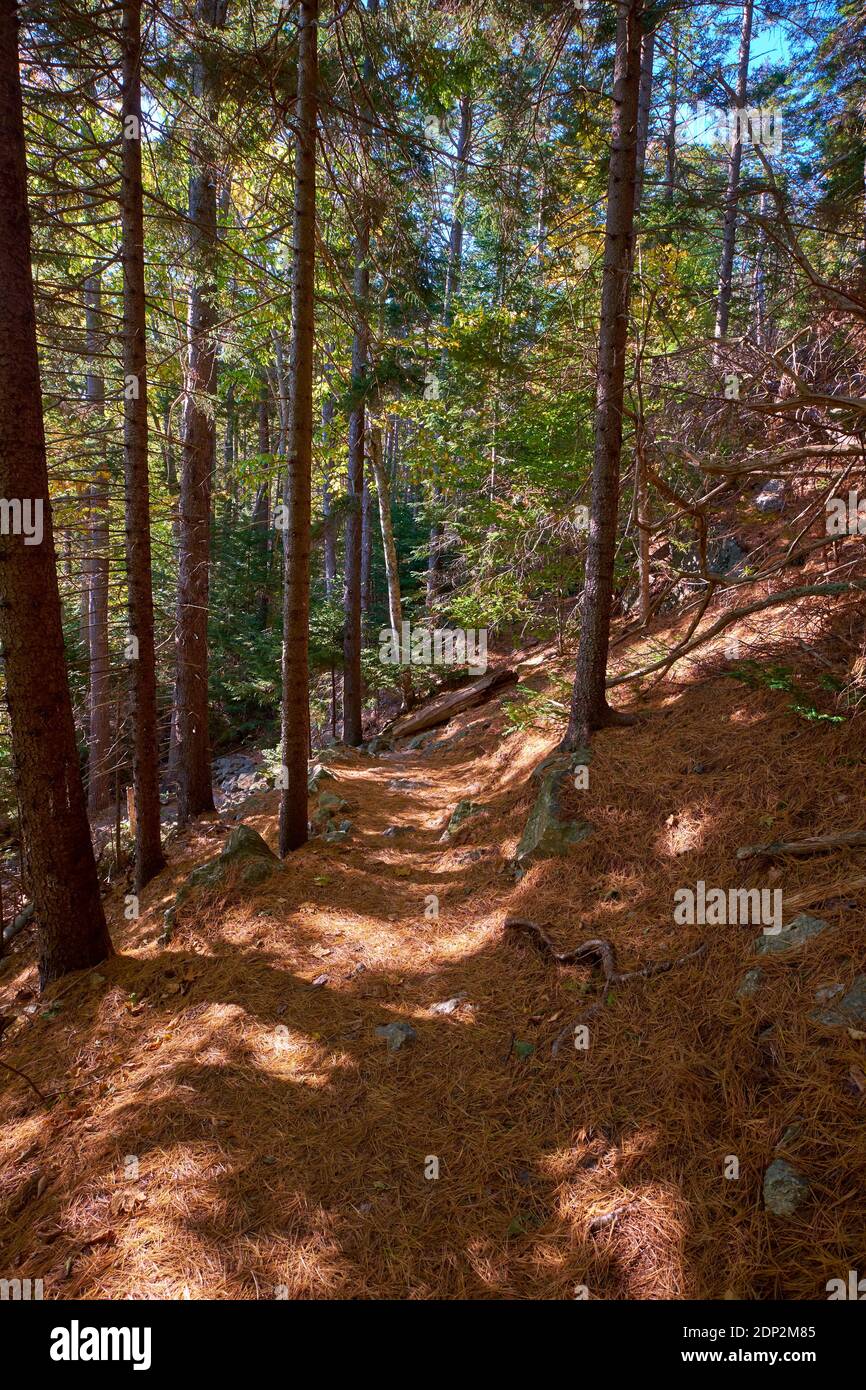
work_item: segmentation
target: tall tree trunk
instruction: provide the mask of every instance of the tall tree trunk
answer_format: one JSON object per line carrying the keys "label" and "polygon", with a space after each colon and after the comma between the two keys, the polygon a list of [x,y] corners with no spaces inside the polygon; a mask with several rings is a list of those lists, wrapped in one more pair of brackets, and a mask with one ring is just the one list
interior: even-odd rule
{"label": "tall tree trunk", "polygon": [[[447,330],[453,322],[455,300],[461,280],[464,231],[463,209],[464,189],[472,131],[472,102],[469,94],[464,94],[460,103],[460,122],[457,143],[453,198],[453,212],[449,237],[449,246],[443,309],[443,324]],[[442,587],[443,577],[443,561],[444,525],[436,516],[430,526],[426,591],[426,611],[432,614]],[[435,512],[441,504],[441,492],[434,478],[431,501]],[[442,363],[443,371],[447,363],[447,354],[443,353]]]}
{"label": "tall tree trunk", "polygon": [[460,122],[457,145],[452,218],[449,239],[449,248],[443,311],[443,320],[446,328],[450,327],[453,321],[455,299],[459,289],[461,279],[464,232],[464,219],[463,210],[466,175],[472,132],[473,115],[471,97],[467,94],[460,99]]}
{"label": "tall tree trunk", "polygon": [[564,743],[569,748],[588,738],[591,731],[621,718],[608,706],[605,691],[618,511],[620,462],[622,441],[625,369],[634,226],[638,102],[640,83],[643,0],[619,0],[614,75],[611,153],[608,179],[605,245],[598,356],[595,437],[590,522],[580,638],[570,720]]}
{"label": "tall tree trunk", "polygon": [[[642,396],[638,406],[638,417],[635,428],[635,511],[638,534],[639,608],[642,623],[646,624],[649,617],[650,589],[650,560],[648,496]],[[644,191],[646,158],[651,114],[654,70],[655,29],[643,34],[641,49],[641,68],[638,107],[635,192],[635,217],[639,215]]]}
{"label": "tall tree trunk", "polygon": [[675,16],[671,21],[670,81],[666,151],[666,170],[664,190],[665,201],[669,203],[673,201],[676,177],[676,145],[678,88],[679,32]]}
{"label": "tall tree trunk", "polygon": [[[392,631],[402,638],[402,608],[397,547],[395,542],[391,512],[390,490],[387,471],[383,460],[382,431],[378,425],[372,425],[370,433],[370,459],[376,485],[388,593],[389,617]],[[414,699],[410,666],[401,668],[400,683],[403,710],[410,708]]]}
{"label": "tall tree trunk", "polygon": [[313,405],[314,299],[316,216],[316,152],[318,92],[318,59],[317,44],[318,0],[301,0],[299,17],[298,92],[295,126],[296,137],[292,297],[292,336],[290,371],[289,436],[285,490],[286,528],[284,532],[285,572],[283,612],[282,707],[282,749],[285,780],[280,804],[280,854],[284,856],[307,841],[309,722],[309,655],[308,648]]}
{"label": "tall tree trunk", "polygon": [[224,406],[225,416],[223,438],[223,488],[225,497],[224,510],[228,526],[233,525],[236,519],[234,504],[236,498],[237,482],[234,466],[237,428],[235,397],[235,382],[231,381],[226,392]]}
{"label": "tall tree trunk", "polygon": [[[343,741],[355,746],[363,742],[362,707],[363,694],[361,668],[362,626],[361,615],[362,597],[364,458],[366,403],[362,395],[349,417],[347,494],[349,506],[345,530],[343,668]],[[370,212],[362,171],[371,125],[369,93],[373,75],[373,66],[368,52],[363,64],[361,98],[358,106],[360,131],[359,140],[359,170],[356,183],[358,226],[355,238],[353,288],[355,322],[351,366],[353,387],[360,392],[367,371],[370,340],[369,321],[369,290]],[[369,0],[369,13],[378,11],[378,0]]]}
{"label": "tall tree trunk", "polygon": [[334,593],[336,582],[336,528],[333,514],[330,488],[332,429],[336,404],[333,395],[329,393],[322,402],[322,429],[325,460],[322,487],[322,504],[324,523],[323,545],[324,553],[324,580],[326,597],[330,598]]}
{"label": "tall tree trunk", "polygon": [[642,624],[646,625],[650,615],[650,586],[651,576],[650,553],[650,534],[651,520],[647,481],[647,464],[645,450],[645,433],[642,409],[635,430],[635,460],[636,518],[638,533],[639,616]]}
{"label": "tall tree trunk", "polygon": [[89,490],[90,515],[89,548],[85,570],[85,585],[87,616],[87,647],[89,659],[88,729],[88,802],[90,812],[94,814],[105,808],[111,796],[109,761],[111,738],[110,701],[109,697],[110,667],[108,627],[109,553],[109,480],[106,457],[104,407],[105,397],[104,378],[99,359],[104,347],[102,326],[101,274],[96,268],[85,282],[85,326],[88,362],[86,397],[97,435],[97,461],[94,478]]}
{"label": "tall tree trunk", "polygon": [[[722,248],[719,273],[716,320],[714,337],[717,342],[725,338],[728,332],[735,252],[740,174],[742,159],[742,118],[738,115],[735,141],[730,152],[722,236]],[[746,105],[754,0],[746,0],[743,7],[736,93],[738,112],[743,112]]]}
{"label": "tall tree trunk", "polygon": [[[211,497],[215,456],[216,344],[217,183],[211,130],[216,119],[218,98],[211,62],[199,53],[194,59],[193,88],[202,105],[192,145],[192,169],[189,182],[190,251],[194,270],[188,305],[188,359],[183,428],[183,458],[180,504],[180,539],[177,628],[177,723],[179,784],[178,815],[181,825],[199,813],[213,810],[208,721],[208,627]],[[226,22],[227,0],[198,0],[196,14],[201,42],[207,42]]]}
{"label": "tall tree trunk", "polygon": [[655,47],[655,29],[644,33],[641,45],[641,65],[638,107],[635,202],[635,216],[640,211],[644,185],[646,158],[651,114],[653,87]]}
{"label": "tall tree trunk", "polygon": [[[261,569],[261,582],[257,600],[259,625],[263,630],[267,628],[270,604],[269,579],[270,515],[270,499],[271,485],[268,461],[267,479],[258,488],[252,512],[252,524],[255,547]],[[270,453],[270,435],[269,402],[267,378],[263,373],[261,380],[257,413],[257,444],[259,456],[267,461]]]}
{"label": "tall tree trunk", "polygon": [[757,345],[762,348],[767,346],[766,297],[766,273],[765,264],[767,248],[767,235],[763,220],[768,216],[769,202],[767,193],[762,193],[760,201],[760,213],[762,223],[759,234],[754,276],[754,294],[753,298],[754,320],[754,336]]}
{"label": "tall tree trunk", "polygon": [[66,973],[95,965],[112,952],[101,901],[77,753],[75,727],[64,656],[62,620],[50,502],[37,351],[24,137],[15,0],[0,0],[0,361],[0,495],[10,503],[17,502],[35,523],[41,510],[42,527],[28,535],[20,526],[0,527],[0,572],[3,582],[0,627],[21,821],[27,849],[30,889],[39,928],[39,978],[42,987]]}
{"label": "tall tree trunk", "polygon": [[166,486],[169,494],[173,497],[179,493],[179,487],[177,475],[171,414],[172,394],[171,389],[165,389],[162,394],[162,422],[163,438],[162,445],[165,468]]}
{"label": "tall tree trunk", "polygon": [[361,603],[362,623],[367,623],[372,603],[372,570],[373,552],[372,501],[370,493],[368,477],[365,473],[362,500],[362,547],[361,570]]}
{"label": "tall tree trunk", "polygon": [[261,374],[257,412],[257,443],[259,456],[266,457],[270,454],[270,420],[268,384],[266,374]]}
{"label": "tall tree trunk", "polygon": [[[344,578],[343,699],[343,741],[353,746],[362,743],[361,619],[362,541],[364,467],[365,402],[361,400],[351,413],[349,419],[347,488],[349,507],[346,520]],[[366,371],[369,334],[367,321],[369,289],[369,226],[365,207],[361,211],[362,224],[355,241],[354,293],[356,321],[352,352],[352,382],[359,389]]]}
{"label": "tall tree trunk", "polygon": [[121,201],[123,286],[125,538],[130,633],[138,645],[131,661],[133,744],[133,777],[135,797],[135,889],[136,893],[165,865],[161,842],[155,646],[151,564],[150,505],[148,463],[148,403],[141,135],[141,0],[123,0],[122,53],[122,190]]}

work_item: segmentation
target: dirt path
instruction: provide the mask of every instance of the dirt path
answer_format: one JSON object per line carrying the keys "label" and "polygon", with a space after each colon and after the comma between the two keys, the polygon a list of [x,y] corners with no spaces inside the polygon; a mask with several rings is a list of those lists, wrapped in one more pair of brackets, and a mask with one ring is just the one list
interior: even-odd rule
{"label": "dirt path", "polygon": [[[33,972],[23,952],[2,968],[2,1010],[16,1017],[3,1056],[60,1097],[46,1109],[15,1079],[4,1076],[0,1269],[45,1280],[46,1297],[247,1297],[544,1298],[813,1297],[856,1256],[865,1163],[862,1098],[844,1084],[865,1045],[856,1039],[817,1039],[806,1015],[816,987],[854,972],[859,933],[843,903],[823,911],[835,930],[817,941],[800,969],[775,968],[758,1003],[734,999],[754,933],[737,927],[714,933],[705,965],[613,991],[592,1030],[589,1049],[551,1055],[551,1040],[600,993],[597,973],[554,969],[501,930],[508,911],[537,917],[567,946],[598,933],[614,939],[624,968],[681,953],[700,940],[700,930],[671,924],[673,888],[697,880],[738,883],[734,847],[806,824],[817,833],[840,815],[839,798],[859,794],[857,765],[839,779],[844,735],[827,729],[822,760],[803,787],[791,754],[802,729],[774,697],[719,682],[676,692],[654,725],[598,738],[588,792],[571,792],[565,812],[592,820],[595,834],[566,859],[537,865],[517,883],[509,864],[531,800],[529,773],[554,743],[553,731],[510,733],[500,702],[475,710],[448,726],[449,747],[380,756],[344,755],[332,764],[354,828],[345,846],[313,841],[254,894],[201,898],[182,911],[173,940],[160,944],[162,912],[187,870],[221,845],[236,813],[204,823],[173,849],[170,869],[147,891],[137,923],[112,906],[118,958],[38,1003],[26,996]],[[789,1155],[807,1169],[814,1192],[804,1212],[782,1223],[763,1210],[760,1181],[786,1127],[805,1118]],[[254,796],[240,814],[275,844],[277,795]],[[450,844],[439,837],[461,799],[481,806]],[[407,1024],[416,1036],[392,1052],[377,1028]],[[815,866],[792,865],[785,886],[801,887]],[[722,1171],[728,1154],[739,1157],[741,1178],[727,1182]]]}

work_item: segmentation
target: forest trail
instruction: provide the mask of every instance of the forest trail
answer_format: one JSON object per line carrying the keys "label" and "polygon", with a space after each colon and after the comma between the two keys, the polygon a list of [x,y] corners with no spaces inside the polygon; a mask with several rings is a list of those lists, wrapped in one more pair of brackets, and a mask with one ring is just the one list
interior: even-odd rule
{"label": "forest trail", "polygon": [[[163,912],[189,869],[215,853],[239,819],[276,844],[277,792],[259,794],[232,812],[204,819],[172,846],[169,868],[144,891],[139,921],[124,922],[122,899],[110,903],[116,958],[53,989],[36,1005],[29,952],[4,964],[2,1012],[15,1019],[2,1055],[56,1099],[46,1108],[20,1080],[5,1075],[3,1268],[26,1264],[56,1297],[575,1298],[812,1297],[856,1250],[865,1167],[862,1092],[850,1081],[863,1061],[863,1038],[822,1034],[807,1017],[817,988],[850,981],[857,968],[860,930],[839,891],[819,909],[829,928],[797,961],[772,964],[758,999],[736,998],[756,929],[673,926],[672,892],[699,879],[725,886],[751,882],[734,860],[737,845],[839,827],[860,804],[863,760],[861,725],[821,726],[825,756],[799,777],[796,742],[815,730],[793,716],[783,695],[727,679],[703,652],[703,666],[655,700],[648,722],[594,741],[588,791],[568,790],[563,813],[592,822],[594,834],[565,858],[542,861],[516,880],[511,862],[533,795],[530,774],[557,741],[552,727],[513,728],[509,692],[433,733],[442,746],[379,755],[340,749],[329,762],[353,828],[345,845],[314,839],[260,887],[191,898],[170,941],[160,940]],[[680,955],[706,939],[708,955],[667,975],[615,988],[592,1023],[589,1050],[551,1044],[602,993],[597,970],[554,967],[502,928],[509,912],[535,918],[567,948],[600,934],[614,941],[623,969]],[[806,1169],[813,1190],[802,1212],[780,1221],[762,1207],[761,1178],[787,1130],[785,1154]],[[856,852],[770,871],[785,890],[836,882]],[[517,657],[522,692],[557,693],[557,654],[541,646]],[[440,839],[453,809],[464,799],[478,806],[450,843]],[[417,1035],[393,1052],[376,1028],[408,1023]],[[741,1178],[725,1181],[724,1159],[739,1156]],[[761,640],[775,635],[762,614]]]}

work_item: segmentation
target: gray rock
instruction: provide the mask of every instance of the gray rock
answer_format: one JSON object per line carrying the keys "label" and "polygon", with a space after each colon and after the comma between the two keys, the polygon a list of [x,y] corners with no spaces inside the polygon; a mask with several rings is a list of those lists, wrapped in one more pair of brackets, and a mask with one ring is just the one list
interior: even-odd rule
{"label": "gray rock", "polygon": [[815,992],[814,998],[817,1003],[827,1003],[834,998],[843,993],[845,988],[843,984],[839,983],[831,986],[820,987]]}
{"label": "gray rock", "polygon": [[428,730],[413,736],[409,741],[407,745],[407,749],[412,751],[424,748],[433,740],[436,738],[436,731],[432,730]]}
{"label": "gray rock", "polygon": [[281,868],[280,862],[260,835],[251,827],[241,824],[231,832],[222,851],[217,857],[198,867],[188,876],[178,892],[171,907],[163,914],[166,928],[173,926],[176,910],[195,889],[221,886],[235,865],[241,864],[240,881],[245,886],[254,886],[268,878],[275,869]]}
{"label": "gray rock", "polygon": [[344,843],[348,838],[353,828],[352,823],[348,820],[342,820],[337,827],[330,823],[323,837],[326,842],[331,843]]}
{"label": "gray rock", "polygon": [[310,818],[314,825],[324,829],[328,827],[330,821],[338,814],[348,809],[348,804],[339,796],[327,790],[323,790],[318,793],[315,805],[311,813]]}
{"label": "gray rock", "polygon": [[719,574],[727,574],[736,571],[746,557],[746,553],[733,537],[725,537],[712,542],[708,548],[707,555],[707,565],[709,572]]}
{"label": "gray rock", "polygon": [[431,1006],[431,1012],[435,1014],[447,1016],[452,1014],[457,1011],[461,1004],[466,998],[466,992],[462,992],[450,999],[436,1003]]}
{"label": "gray rock", "polygon": [[776,1158],[768,1167],[764,1175],[763,1186],[764,1203],[767,1210],[775,1215],[785,1217],[793,1215],[809,1195],[809,1184],[800,1172],[791,1164],[784,1159]]}
{"label": "gray rock", "polygon": [[383,836],[391,838],[395,838],[408,832],[408,827],[395,825],[391,825],[382,832]]}
{"label": "gray rock", "polygon": [[337,780],[335,773],[320,762],[313,765],[308,771],[308,790],[311,795],[315,794],[320,790],[322,782],[328,780]]}
{"label": "gray rock", "polygon": [[317,751],[318,762],[322,764],[328,763],[334,759],[338,758],[356,761],[361,757],[361,750],[353,746],[338,741]]}
{"label": "gray rock", "polygon": [[785,506],[784,483],[783,479],[770,479],[764,485],[761,491],[754,499],[754,506],[763,513],[783,512]]}
{"label": "gray rock", "polygon": [[866,975],[858,975],[843,997],[826,1009],[813,1011],[809,1016],[812,1020],[830,1028],[845,1028],[852,1027],[866,1031]]}
{"label": "gray rock", "polygon": [[568,772],[580,766],[587,766],[591,763],[592,753],[591,748],[581,748],[571,752],[564,752],[557,749],[533,769],[532,780],[542,784],[549,772],[560,771]]}
{"label": "gray rock", "polygon": [[[452,748],[457,744],[478,735],[490,726],[491,721],[487,721],[481,724],[471,724],[467,727],[447,737],[433,739],[433,741],[424,745],[424,751],[428,753]],[[435,734],[436,731],[427,731]],[[407,747],[411,747],[411,742]]]}
{"label": "gray rock", "polygon": [[743,977],[736,991],[736,998],[746,998],[753,997],[757,992],[765,976],[765,971],[760,967],[756,967],[747,971]]}
{"label": "gray rock", "polygon": [[560,817],[560,794],[563,782],[571,770],[571,759],[568,766],[551,766],[541,780],[541,785],[516,852],[515,859],[517,867],[522,870],[537,859],[566,854],[572,847],[587,838],[592,832],[592,826],[587,822],[563,821]]}
{"label": "gray rock", "polygon": [[440,838],[440,842],[446,842],[453,837],[462,826],[470,817],[479,813],[483,808],[477,805],[468,799],[462,799],[457,805],[450,818],[447,826]]}
{"label": "gray rock", "polygon": [[829,927],[826,921],[802,913],[777,935],[762,934],[754,940],[754,953],[763,956],[772,956],[791,953],[803,946],[807,941],[820,934]]}
{"label": "gray rock", "polygon": [[375,1030],[377,1035],[387,1040],[389,1051],[397,1051],[406,1043],[413,1043],[417,1037],[416,1030],[409,1024],[402,1022],[394,1022],[387,1025],[378,1025]]}
{"label": "gray rock", "polygon": [[254,759],[247,754],[238,753],[223,756],[213,760],[212,765],[212,777],[215,784],[225,788],[230,783],[235,786],[241,775],[251,774],[255,772],[257,765]]}

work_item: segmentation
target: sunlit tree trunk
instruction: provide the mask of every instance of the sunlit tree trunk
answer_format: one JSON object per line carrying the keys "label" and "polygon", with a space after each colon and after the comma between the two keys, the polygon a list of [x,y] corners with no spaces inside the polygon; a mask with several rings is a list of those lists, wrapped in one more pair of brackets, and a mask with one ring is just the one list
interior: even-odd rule
{"label": "sunlit tree trunk", "polygon": [[[641,405],[635,429],[635,511],[638,534],[639,610],[641,621],[645,624],[649,617],[650,589],[650,560],[648,498],[643,414]],[[641,66],[638,109],[635,192],[635,218],[639,214],[644,191],[646,159],[652,104],[655,46],[655,29],[644,33],[641,46]]]}
{"label": "sunlit tree trunk", "polygon": [[0,630],[18,795],[27,854],[30,889],[38,925],[39,975],[42,987],[66,973],[93,966],[111,953],[90,837],[64,653],[62,619],[48,481],[37,348],[15,0],[0,0],[0,359],[0,497],[30,508],[30,535],[20,526],[0,535]]}
{"label": "sunlit tree trunk", "polygon": [[369,478],[365,472],[362,500],[362,548],[361,571],[361,602],[362,624],[367,624],[372,603],[373,528],[372,521],[372,502],[369,485]]}
{"label": "sunlit tree trunk", "polygon": [[283,656],[282,753],[284,780],[280,810],[280,855],[302,846],[308,838],[307,805],[307,763],[309,747],[309,657],[308,648],[313,401],[314,298],[316,217],[316,149],[318,94],[318,63],[317,42],[318,0],[302,0],[299,12],[298,94],[295,122],[295,168],[289,428],[285,493],[286,526],[284,532],[285,574],[283,618]]}
{"label": "sunlit tree trunk", "polygon": [[[714,336],[717,342],[727,336],[732,293],[741,164],[743,143],[741,137],[744,118],[737,118],[736,137],[730,153],[722,235],[722,248],[719,272],[716,319]],[[747,0],[743,7],[736,90],[738,112],[743,113],[746,103],[754,0]]]}
{"label": "sunlit tree trunk", "polygon": [[154,619],[152,589],[148,448],[146,326],[141,138],[141,0],[123,0],[122,55],[122,192],[121,196],[123,295],[125,537],[130,635],[135,643],[130,662],[132,698],[133,776],[135,799],[135,887],[137,893],[165,864],[161,845]]}
{"label": "sunlit tree trunk", "polygon": [[676,18],[672,18],[670,24],[671,31],[670,46],[670,81],[666,149],[666,168],[664,188],[665,201],[669,203],[673,201],[676,178],[676,145],[678,92],[679,34]]}
{"label": "sunlit tree trunk", "polygon": [[[463,95],[460,105],[460,118],[456,154],[453,201],[453,212],[450,229],[443,312],[443,324],[447,330],[453,322],[455,300],[461,280],[464,233],[464,214],[463,209],[464,189],[472,132],[472,102],[469,95]],[[426,594],[426,609],[432,613],[442,587],[444,526],[436,517],[430,526]],[[440,489],[434,481],[431,500],[434,510],[439,507],[441,500]],[[443,354],[443,369],[447,361]]]}
{"label": "sunlit tree trunk", "polygon": [[[343,741],[353,746],[362,743],[361,611],[362,549],[365,405],[362,399],[352,411],[349,418],[347,490],[349,507],[346,523],[344,572],[343,706]],[[366,221],[366,210],[361,210],[362,224],[356,238],[355,253],[354,290],[356,322],[352,352],[352,381],[359,387],[366,371],[369,334],[367,322],[369,290],[369,225]]]}
{"label": "sunlit tree trunk", "polygon": [[[258,593],[258,621],[262,629],[267,628],[270,605],[269,577],[270,517],[270,499],[271,485],[269,471],[266,480],[258,486],[252,512],[252,527],[256,550],[262,571],[262,581]],[[267,378],[263,375],[261,380],[257,410],[257,449],[260,457],[269,461],[270,447],[269,403]]]}
{"label": "sunlit tree trunk", "polygon": [[[388,592],[389,618],[392,631],[402,638],[402,608],[397,547],[395,542],[391,512],[390,490],[387,469],[383,460],[382,431],[378,425],[372,425],[370,433],[370,458],[376,486]],[[408,709],[414,701],[410,667],[401,668],[400,683],[403,710]]]}
{"label": "sunlit tree trunk", "polygon": [[[359,172],[356,182],[357,227],[354,248],[353,296],[354,324],[351,366],[353,388],[359,392],[358,402],[350,413],[348,431],[348,510],[345,530],[343,664],[343,742],[357,746],[363,740],[362,717],[363,694],[361,668],[362,628],[362,596],[364,460],[366,405],[361,392],[367,372],[370,339],[369,324],[369,291],[370,211],[363,179]],[[368,54],[362,68],[363,88],[358,106],[361,134],[358,140],[358,158],[362,164],[368,147],[371,119],[369,91],[374,71]],[[378,0],[370,0],[369,10],[373,13],[378,9]]]}
{"label": "sunlit tree trunk", "polygon": [[108,625],[109,558],[109,478],[106,458],[104,377],[100,360],[105,347],[102,331],[101,273],[96,268],[85,282],[85,326],[88,360],[86,397],[97,435],[95,476],[89,490],[90,520],[87,555],[83,579],[87,617],[87,646],[89,661],[88,724],[88,801],[90,813],[96,814],[108,805],[111,792],[109,754],[111,741],[110,668]]}
{"label": "sunlit tree trunk", "polygon": [[326,455],[322,485],[322,506],[324,522],[323,548],[324,554],[324,580],[326,597],[331,598],[334,592],[336,581],[336,530],[332,507],[330,487],[332,431],[335,408],[335,402],[332,394],[327,394],[322,405],[322,430],[324,447]]}
{"label": "sunlit tree trunk", "polygon": [[606,701],[605,684],[609,640],[619,496],[619,477],[622,440],[625,370],[634,226],[638,103],[640,83],[643,0],[619,0],[614,74],[611,152],[608,180],[604,261],[598,356],[594,454],[590,518],[580,640],[570,719],[564,742],[570,748],[589,737],[591,731],[619,719]]}
{"label": "sunlit tree trunk", "polygon": [[[217,112],[217,85],[210,60],[197,53],[194,59],[193,90],[202,105],[192,143],[192,167],[189,183],[190,252],[193,270],[188,309],[188,357],[183,429],[183,458],[180,504],[180,538],[177,627],[177,669],[178,814],[181,825],[195,815],[213,809],[208,720],[208,620],[212,482],[215,456],[216,342],[217,193],[212,128]],[[202,43],[208,41],[226,22],[227,0],[199,0],[196,13]]]}
{"label": "sunlit tree trunk", "polygon": [[644,186],[647,149],[652,105],[655,47],[655,30],[651,30],[643,34],[641,46],[641,67],[638,106],[637,144],[636,157],[635,217],[640,210]]}

